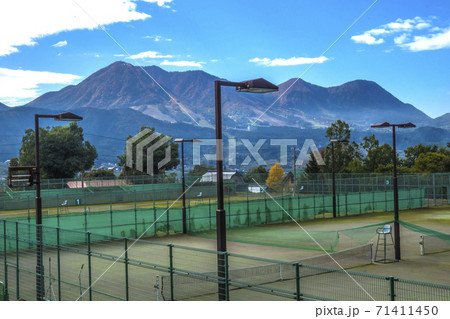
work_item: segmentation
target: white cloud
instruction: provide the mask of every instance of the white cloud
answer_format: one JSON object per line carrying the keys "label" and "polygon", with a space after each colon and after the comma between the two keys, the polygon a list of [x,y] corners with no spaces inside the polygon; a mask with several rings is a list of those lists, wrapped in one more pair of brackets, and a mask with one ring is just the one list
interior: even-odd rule
{"label": "white cloud", "polygon": [[172,2],[172,0],[142,0],[142,1],[150,3],[157,3],[157,5],[161,7],[169,8],[171,7],[167,4]]}
{"label": "white cloud", "polygon": [[255,63],[259,65],[270,66],[289,66],[305,64],[309,64],[322,63],[328,60],[329,59],[324,56],[319,56],[321,57],[312,58],[298,57],[294,57],[286,59],[282,58],[271,59],[267,58],[254,58],[248,61],[250,62]]}
{"label": "white cloud", "polygon": [[129,56],[130,59],[143,59],[150,58],[148,59],[155,58],[172,58],[172,56],[170,55],[160,55],[158,52],[154,51],[146,51],[133,55]]}
{"label": "white cloud", "polygon": [[[380,27],[366,31],[362,34],[353,36],[350,38],[356,43],[362,43],[370,45],[380,44],[386,42],[382,37],[393,36],[395,34],[402,32],[403,34],[394,38],[394,43],[399,45],[405,42],[410,34],[415,31],[424,29],[431,28],[431,20],[426,20],[420,17],[416,17],[412,19],[397,19],[393,22],[385,24]],[[380,37],[382,38],[377,38],[375,37]]]}
{"label": "white cloud", "polygon": [[428,20],[424,20],[424,19],[420,17],[416,17],[412,19],[398,19],[394,22],[389,23],[384,25],[385,28],[390,30],[393,32],[411,31],[415,29],[419,30],[431,27],[430,21]]}
{"label": "white cloud", "polygon": [[367,32],[360,35],[356,35],[351,37],[352,40],[356,43],[362,43],[370,45],[374,45],[384,43],[384,39],[381,38],[377,39],[368,32]]}
{"label": "white cloud", "polygon": [[408,35],[407,33],[403,33],[403,34],[399,36],[394,38],[394,43],[398,45],[405,43],[408,39]]}
{"label": "white cloud", "polygon": [[206,64],[206,62],[185,61],[172,61],[164,60],[164,61],[160,63],[160,65],[171,66],[190,67],[197,67],[201,68],[203,67],[202,64]]}
{"label": "white cloud", "polygon": [[145,36],[142,38],[147,39],[152,39],[156,42],[166,41],[169,42],[174,41],[170,38],[166,38],[162,36],[157,35],[155,36]]}
{"label": "white cloud", "polygon": [[56,48],[62,47],[67,45],[67,41],[65,40],[63,41],[59,41],[59,42],[52,45],[54,47],[58,47]]}
{"label": "white cloud", "polygon": [[402,44],[402,47],[414,52],[421,51],[432,50],[436,50],[446,48],[450,48],[450,28],[443,30],[442,32],[425,36],[415,36],[413,42],[407,43]]}
{"label": "white cloud", "polygon": [[[127,22],[137,20],[142,20],[152,17],[145,13],[136,11],[136,4],[131,0],[43,0],[37,1],[33,0],[16,0],[12,1],[0,1],[0,30],[7,30],[7,32],[2,32],[0,39],[0,56],[12,54],[19,51],[18,47],[35,45],[39,39],[56,33],[80,29],[94,29],[102,25],[106,25],[119,22]],[[157,4],[168,2],[160,0]]]}
{"label": "white cloud", "polygon": [[44,84],[71,84],[75,81],[81,79],[81,77],[76,75],[70,74],[58,73],[42,71],[18,70],[4,68],[0,68],[0,99],[10,105],[16,105],[25,103],[37,97],[41,94],[39,91],[39,85]]}

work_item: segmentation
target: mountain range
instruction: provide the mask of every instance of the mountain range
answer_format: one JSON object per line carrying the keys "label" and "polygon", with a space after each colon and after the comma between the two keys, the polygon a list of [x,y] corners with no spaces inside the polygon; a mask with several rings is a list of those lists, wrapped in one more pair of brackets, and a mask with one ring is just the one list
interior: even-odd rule
{"label": "mountain range", "polygon": [[[251,123],[258,119],[256,126],[287,126],[303,128],[310,127],[326,127],[337,119],[344,119],[355,127],[366,128],[372,123],[383,121],[403,122],[408,120],[422,126],[431,121],[430,117],[410,104],[401,102],[375,82],[363,80],[355,80],[338,86],[325,88],[296,78],[279,84],[279,91],[268,94],[235,93],[231,88],[222,88],[222,106],[225,126],[245,129]],[[116,62],[97,71],[78,84],[68,86],[56,92],[47,92],[24,106],[36,107],[54,110],[71,110],[80,108],[119,109],[131,108],[156,119],[173,123],[181,122],[210,127],[214,124],[214,81],[220,78],[202,71],[168,72],[156,66],[139,67],[123,62]]]}
{"label": "mountain range", "polygon": [[[69,111],[84,117],[80,124],[84,129],[85,137],[97,147],[100,161],[116,161],[116,156],[123,153],[127,136],[136,134],[141,126],[145,125],[171,136],[189,138],[214,138],[214,83],[219,77],[200,71],[168,72],[156,66],[151,66],[140,68],[124,62],[116,62],[97,71],[78,84],[68,86],[58,91],[46,93],[23,106],[9,107],[0,103],[0,161],[17,156],[24,130],[28,128],[34,128],[33,113],[50,114]],[[321,87],[299,79],[292,79],[280,84],[278,92],[263,94],[239,93],[228,87],[222,88],[222,103],[224,130],[228,137],[249,138],[254,144],[258,138],[298,138],[300,148],[305,138],[313,138],[318,147],[326,145],[325,131],[329,124],[341,118],[352,126],[352,138],[358,141],[364,136],[375,133],[382,143],[391,143],[391,135],[385,130],[370,131],[370,124],[385,121],[415,123],[419,128],[407,132],[399,131],[398,144],[399,149],[418,143],[434,143],[443,144],[450,139],[450,112],[434,120],[410,104],[403,103],[375,82],[364,80],[356,80],[333,87]],[[45,127],[60,124],[49,120],[39,124]],[[250,131],[248,125],[258,119]]]}

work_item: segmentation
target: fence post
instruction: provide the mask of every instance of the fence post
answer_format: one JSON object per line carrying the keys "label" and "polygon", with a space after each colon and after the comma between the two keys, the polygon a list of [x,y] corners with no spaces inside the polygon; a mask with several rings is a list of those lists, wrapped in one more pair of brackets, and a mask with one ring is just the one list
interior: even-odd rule
{"label": "fence post", "polygon": [[209,204],[209,227],[210,231],[212,227],[212,222],[211,217],[212,219],[211,212],[211,199],[210,197],[208,198]]}
{"label": "fence post", "polygon": [[153,219],[154,225],[154,235],[156,238],[157,234],[157,211],[155,205],[155,199],[154,188],[153,190],[153,205],[154,221]]}
{"label": "fence post", "polygon": [[323,217],[325,220],[325,206],[326,208],[325,203],[325,194],[322,194],[322,203]]}
{"label": "fence post", "polygon": [[360,210],[360,214],[362,214],[362,203],[361,192],[359,192],[359,196]]}
{"label": "fence post", "polygon": [[314,192],[313,197],[313,216],[314,218],[312,219],[316,219],[316,195]]}
{"label": "fence post", "polygon": [[394,288],[395,277],[391,276],[387,278],[389,280],[390,292],[390,301],[395,301],[395,286]]}
{"label": "fence post", "polygon": [[264,193],[264,197],[265,209],[265,221],[267,225],[268,222],[268,213],[267,208],[268,210],[267,203],[267,194],[265,189]]}
{"label": "fence post", "polygon": [[174,290],[173,276],[174,272],[173,265],[173,245],[171,244],[169,244],[169,264],[170,282],[170,295],[171,301],[174,301],[174,293],[173,288]]}
{"label": "fence post", "polygon": [[228,202],[228,224],[231,229],[231,215],[230,198],[230,187],[229,184],[227,188]]}
{"label": "fence post", "polygon": [[385,190],[385,213],[387,210],[387,190]]}
{"label": "fence post", "polygon": [[169,208],[168,194],[167,192],[166,202],[167,200],[166,216],[166,221],[167,219],[166,224],[167,222],[166,229],[166,235],[170,234],[169,233],[170,223],[169,211],[170,213]]}
{"label": "fence post", "polygon": [[135,218],[135,234],[136,238],[138,236],[137,215],[137,202],[136,193],[136,189],[134,189],[134,202]]}
{"label": "fence post", "polygon": [[124,253],[125,271],[125,281],[126,297],[126,301],[129,301],[129,284],[128,267],[128,263],[129,265],[128,258],[128,239],[126,238],[124,238],[124,248],[125,252]]}
{"label": "fence post", "polygon": [[56,195],[56,199],[57,215],[57,227],[60,227],[60,211],[59,198],[59,194]]}
{"label": "fence post", "polygon": [[348,216],[348,204],[347,191],[345,194],[345,212],[346,210],[345,216]]}
{"label": "fence post", "polygon": [[249,200],[249,196],[248,185],[247,187],[247,193],[246,191],[247,197],[247,226],[250,226],[250,213]]}
{"label": "fence post", "polygon": [[5,288],[5,300],[9,300],[8,281],[8,274],[7,255],[7,242],[6,237],[7,239],[6,232],[6,220],[3,220],[3,227],[4,249],[4,253],[3,251],[4,257],[4,272],[5,282],[4,280]]}
{"label": "fence post", "polygon": [[58,300],[61,301],[61,276],[60,257],[60,230],[59,226],[56,230],[57,234],[57,259],[58,277]]}
{"label": "fence post", "polygon": [[434,206],[436,206],[436,186],[435,175],[433,172],[433,194]]}
{"label": "fence post", "polygon": [[229,295],[229,288],[230,284],[229,279],[229,253],[227,252],[226,251],[224,255],[225,271],[225,285],[226,291],[225,289],[226,296],[225,300],[228,301],[230,300]]}
{"label": "fence post", "polygon": [[18,223],[17,221],[15,222],[16,226],[16,235],[15,233],[16,241],[16,297],[17,301],[20,297],[19,296],[19,256],[19,244],[18,227]]}
{"label": "fence post", "polygon": [[91,233],[89,232],[87,232],[88,242],[88,273],[89,279],[89,300],[92,301],[92,272],[91,253]]}
{"label": "fence post", "polygon": [[376,192],[372,191],[372,213],[376,212],[375,211],[375,203],[374,205],[375,201],[375,193]]}
{"label": "fence post", "polygon": [[295,265],[295,270],[296,276],[295,274],[296,286],[296,299],[297,301],[301,301],[300,284],[300,265],[297,261],[294,265]]}

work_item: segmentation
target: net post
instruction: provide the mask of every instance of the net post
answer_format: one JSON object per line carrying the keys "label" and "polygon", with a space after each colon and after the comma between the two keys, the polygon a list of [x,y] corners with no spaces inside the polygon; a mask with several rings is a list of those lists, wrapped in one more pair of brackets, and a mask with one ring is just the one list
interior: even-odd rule
{"label": "net post", "polygon": [[370,243],[371,255],[371,264],[374,264],[374,246],[373,242]]}
{"label": "net post", "polygon": [[424,242],[425,238],[423,234],[422,235],[421,233],[419,242],[420,250],[420,254],[423,256],[425,253],[424,244],[425,244]]}

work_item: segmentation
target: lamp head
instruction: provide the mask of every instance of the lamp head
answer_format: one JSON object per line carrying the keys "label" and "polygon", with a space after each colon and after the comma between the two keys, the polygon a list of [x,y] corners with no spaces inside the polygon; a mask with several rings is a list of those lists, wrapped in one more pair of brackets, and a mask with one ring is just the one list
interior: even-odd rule
{"label": "lamp head", "polygon": [[67,113],[63,113],[56,115],[55,115],[54,119],[57,121],[79,121],[83,120],[83,118],[79,116],[69,112],[65,112]]}
{"label": "lamp head", "polygon": [[371,124],[371,127],[374,128],[383,128],[390,127],[391,125],[390,123],[386,122],[381,122],[379,123]]}
{"label": "lamp head", "polygon": [[262,78],[257,79],[245,81],[242,82],[243,86],[238,86],[236,87],[236,91],[240,92],[261,93],[265,93],[278,91],[279,87],[266,80]]}

